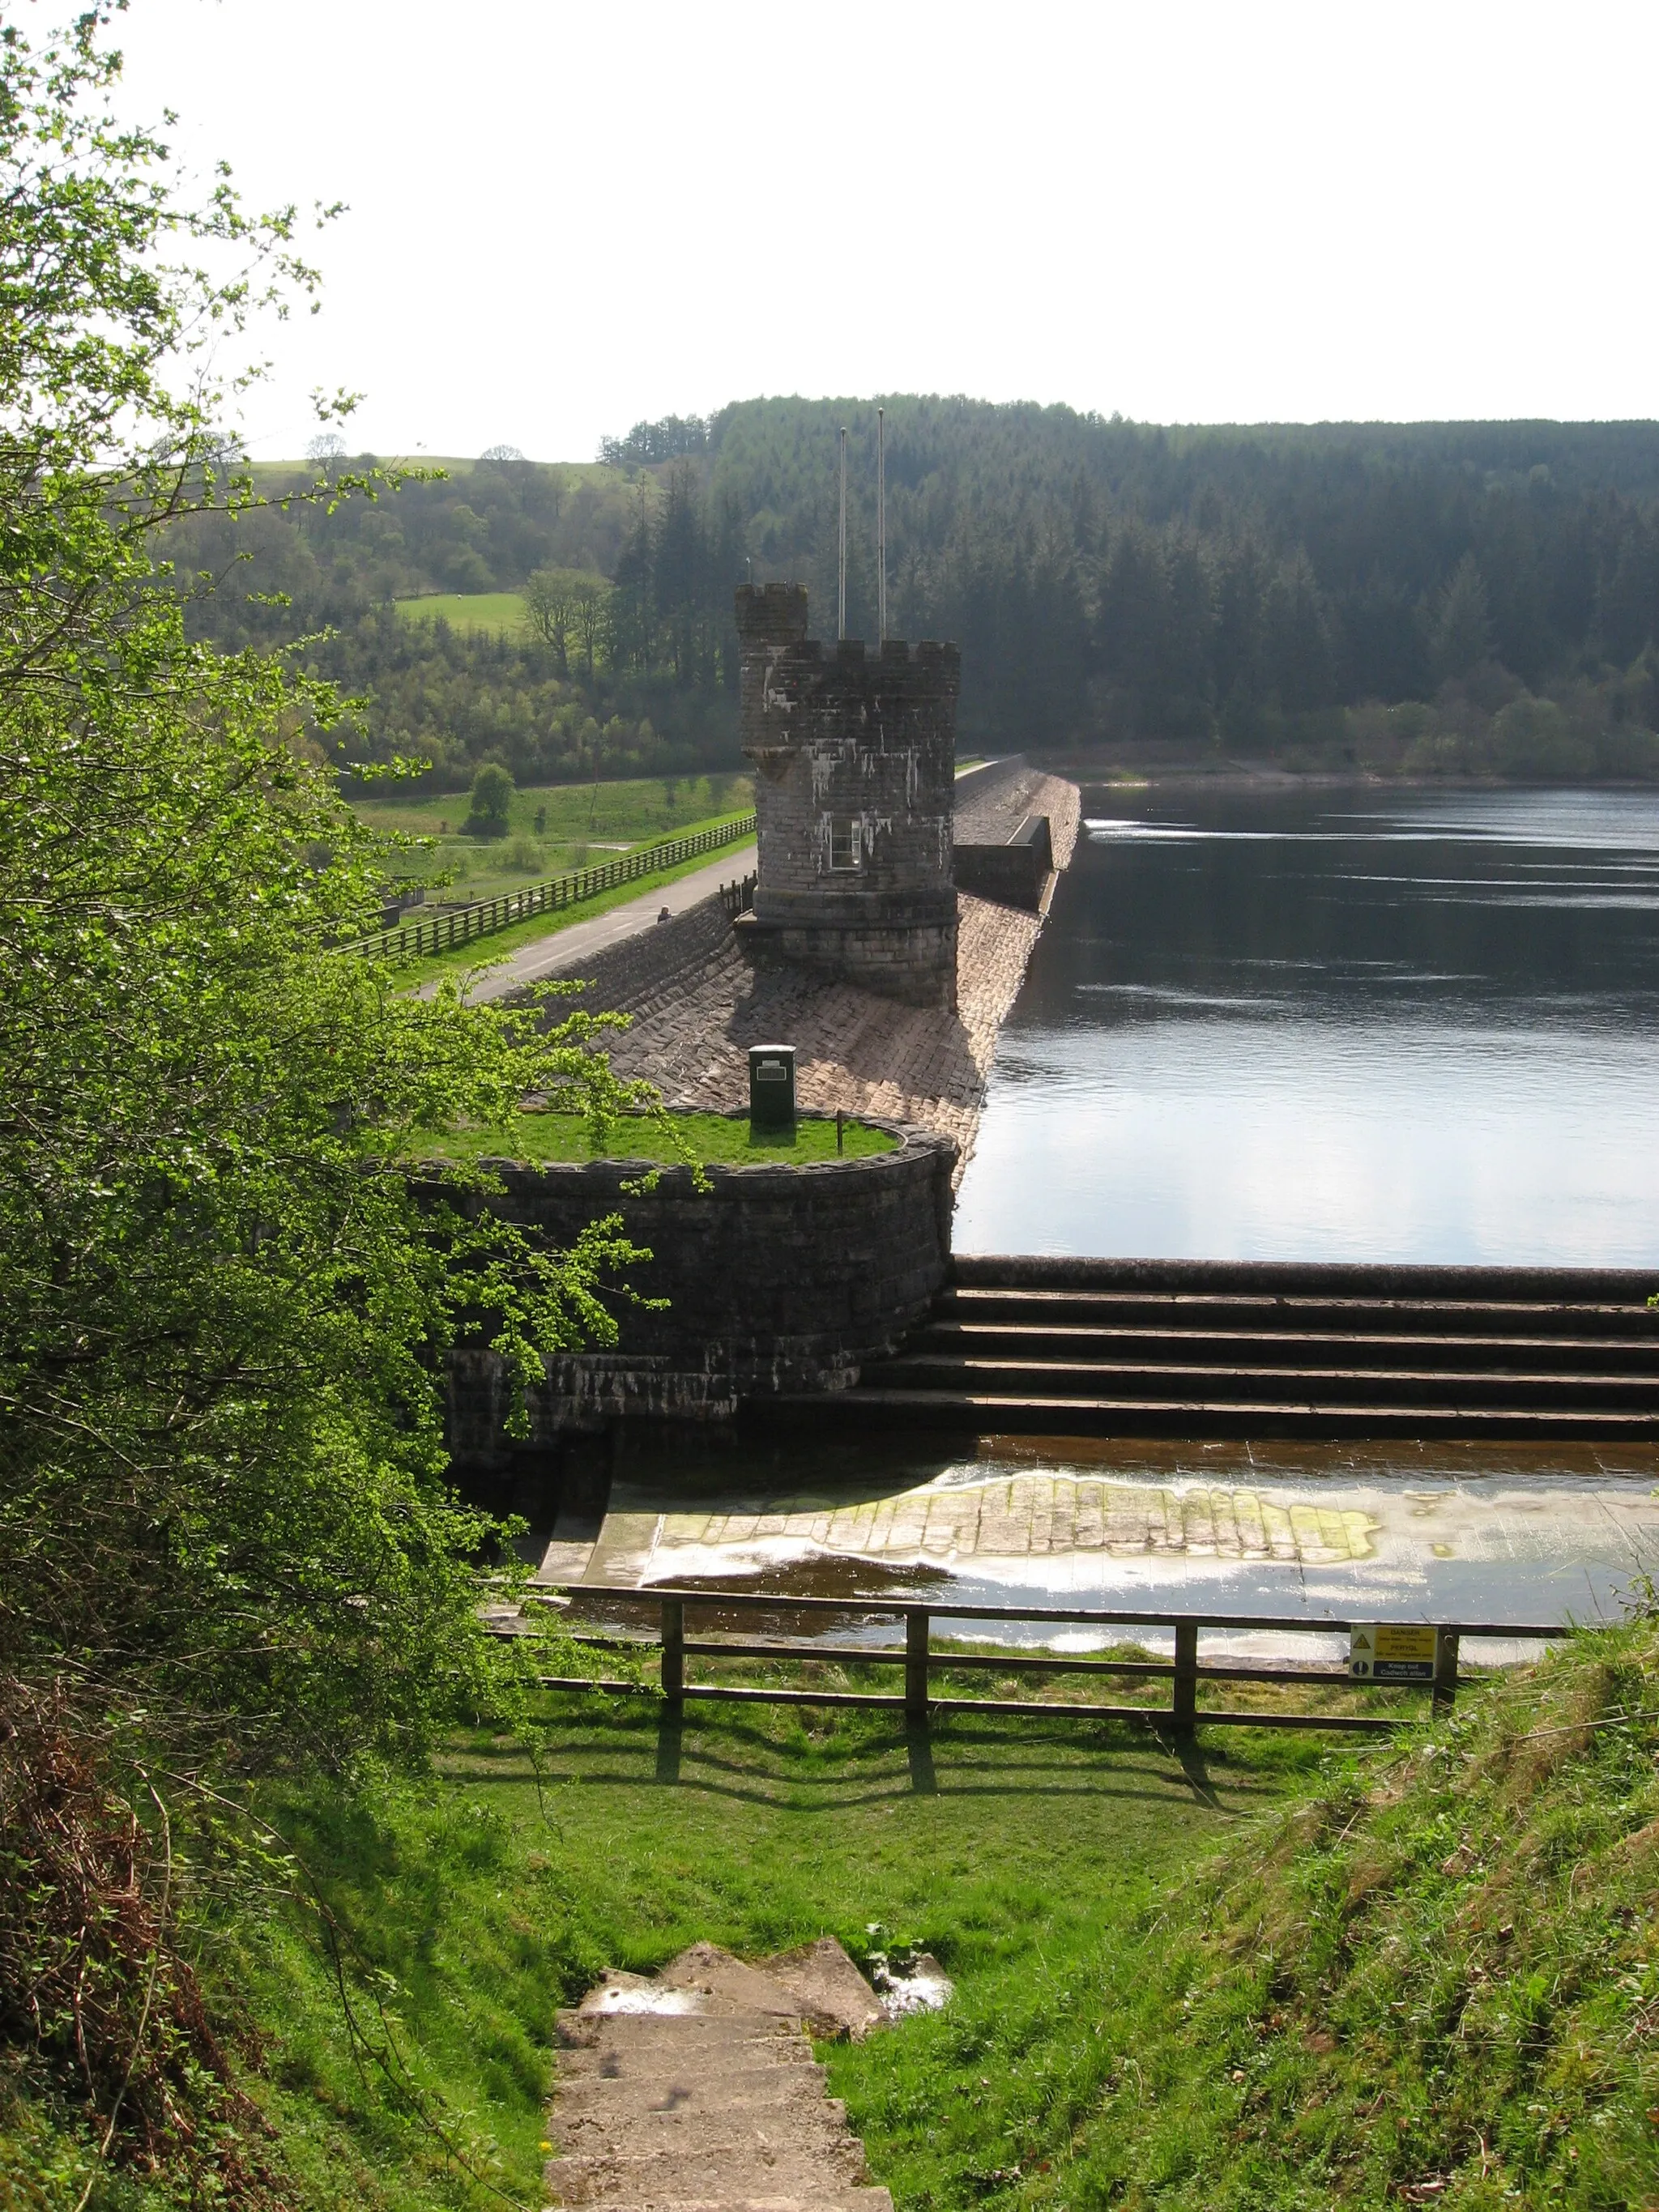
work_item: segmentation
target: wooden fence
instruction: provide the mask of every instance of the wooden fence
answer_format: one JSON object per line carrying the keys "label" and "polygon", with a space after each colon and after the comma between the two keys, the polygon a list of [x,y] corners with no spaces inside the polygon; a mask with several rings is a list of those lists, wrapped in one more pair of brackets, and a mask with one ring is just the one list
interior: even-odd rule
{"label": "wooden fence", "polygon": [[[1385,1732],[1401,1726],[1401,1717],[1373,1714],[1231,1710],[1199,1705],[1200,1685],[1249,1683],[1361,1691],[1382,1687],[1426,1692],[1436,1711],[1449,1710],[1457,1692],[1461,1645],[1466,1639],[1553,1640],[1571,1632],[1559,1625],[1437,1624],[1433,1680],[1419,1684],[1355,1680],[1342,1666],[1280,1666],[1203,1662],[1198,1641],[1202,1632],[1269,1632],[1299,1635],[1346,1633],[1358,1624],[1341,1620],[1140,1611],[1072,1610],[799,1597],[664,1587],[637,1594],[582,1589],[568,1595],[649,1603],[659,1608],[659,1692],[672,1707],[693,1700],[884,1708],[902,1713],[908,1726],[925,1726],[931,1714],[957,1712],[1117,1720],[1189,1737],[1199,1726],[1280,1727]],[[1175,1632],[1171,1660],[1126,1659],[1004,1650],[987,1655],[933,1646],[933,1622],[1019,1621]],[[1167,1680],[1172,1686],[1168,1707],[931,1695],[932,1671],[967,1669]],[[757,1613],[891,1615],[903,1620],[904,1644],[882,1647],[686,1634],[685,1610],[698,1607]],[[744,1686],[688,1680],[687,1661],[714,1657],[890,1666],[904,1669],[902,1694]],[[548,1676],[541,1684],[550,1690],[638,1693],[644,1685],[617,1679]],[[597,1648],[631,1648],[635,1639],[579,1632],[576,1641]]]}
{"label": "wooden fence", "polygon": [[456,948],[532,917],[579,904],[611,889],[745,840],[756,833],[757,817],[752,811],[718,827],[635,850],[594,867],[574,871],[526,886],[521,890],[448,911],[401,922],[356,940],[346,948],[365,956],[402,963]]}

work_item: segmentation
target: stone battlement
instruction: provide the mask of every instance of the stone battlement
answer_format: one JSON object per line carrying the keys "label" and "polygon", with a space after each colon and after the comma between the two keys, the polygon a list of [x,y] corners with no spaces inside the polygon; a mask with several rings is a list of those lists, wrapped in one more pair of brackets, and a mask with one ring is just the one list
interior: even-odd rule
{"label": "stone battlement", "polygon": [[872,653],[861,640],[827,644],[805,638],[806,597],[804,586],[740,586],[735,609],[742,647],[740,720],[742,746],[757,768],[759,864],[749,942],[811,967],[915,1003],[955,1005],[956,901],[951,873],[955,715],[961,657],[953,644],[886,640]]}

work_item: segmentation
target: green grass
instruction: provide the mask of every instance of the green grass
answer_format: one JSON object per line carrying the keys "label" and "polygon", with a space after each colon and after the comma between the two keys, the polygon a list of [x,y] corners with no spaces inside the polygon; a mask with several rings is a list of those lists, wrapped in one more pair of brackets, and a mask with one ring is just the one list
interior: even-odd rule
{"label": "green grass", "polygon": [[[677,1734],[647,1702],[586,1709],[566,1700],[536,1772],[516,1745],[481,1733],[457,1745],[435,1785],[388,1785],[352,1810],[328,1792],[289,1799],[281,1817],[380,1984],[407,2064],[430,2109],[463,2116],[469,2158],[520,2204],[538,2206],[554,2006],[577,1998],[609,1965],[651,1971],[699,1937],[754,1955],[831,1932],[859,1955],[872,1921],[924,1939],[945,1961],[973,2016],[1026,2009],[1097,1954],[1103,1929],[1133,1923],[1172,1877],[1277,1802],[1318,1759],[1304,1742],[1231,1746],[1200,1783],[1156,1743],[1102,1726],[954,1719],[937,1728],[924,1765],[887,1714],[696,1710]],[[252,1936],[240,1964],[259,2017],[279,2027],[265,2094],[306,2205],[325,2211],[487,2203],[485,2193],[450,2172],[436,2142],[373,2075],[360,2079],[343,2044],[328,1978],[304,1933],[288,1922]],[[933,2023],[908,2023],[870,2046],[902,2074],[930,2043]],[[834,2087],[859,2079],[841,2054]]]}
{"label": "green grass", "polygon": [[694,857],[676,866],[652,872],[580,903],[514,925],[462,947],[413,962],[396,972],[401,980],[414,986],[447,975],[459,978],[506,957],[525,946],[647,895],[698,870],[729,862],[729,875],[735,878],[754,866],[754,845],[736,842],[731,846]]}
{"label": "green grass", "polygon": [[[550,1701],[538,1755],[483,1729],[453,1741],[435,1778],[380,1782],[350,1799],[327,1784],[267,1800],[337,1914],[370,2045],[395,2052],[402,2087],[351,2055],[315,1934],[291,1911],[252,1915],[228,1931],[216,1967],[268,2041],[258,2091],[306,2212],[417,2212],[539,2203],[553,2013],[612,1966],[651,1972],[696,1938],[754,1956],[831,1932],[858,1957],[872,1922],[934,1950],[957,1984],[948,2009],[821,2054],[898,2212],[1038,2207],[1072,2212],[1391,2212],[1416,2203],[1471,2212],[1622,2212],[1659,2205],[1659,1626],[1649,1622],[1580,1638],[1540,1667],[1486,1686],[1431,1731],[1352,1748],[1299,1735],[1218,1731],[1183,1755],[1118,1723],[951,1713],[915,1740],[885,1711],[691,1706],[679,1721],[647,1699]],[[828,1661],[815,1668],[830,1686],[871,1686],[875,1669]],[[83,2167],[58,2157],[69,2179],[38,2203],[70,2212]],[[9,2142],[28,2137],[0,2108],[0,2185]],[[1019,1694],[1068,1693],[1027,1675]],[[104,2191],[94,2212],[136,2201]]]}
{"label": "green grass", "polygon": [[[431,1141],[429,1157],[471,1161],[485,1158],[505,1158],[535,1163],[581,1161],[593,1157],[672,1162],[681,1158],[661,1128],[650,1120],[629,1115],[619,1123],[600,1155],[592,1153],[584,1118],[574,1114],[527,1111],[509,1127],[459,1132]],[[788,1132],[752,1132],[747,1116],[677,1111],[672,1121],[702,1164],[800,1164],[838,1157],[835,1120],[801,1117]],[[849,1119],[843,1124],[844,1158],[869,1157],[895,1149],[899,1140],[884,1130]]]}
{"label": "green grass", "polygon": [[506,837],[484,842],[460,834],[471,805],[467,792],[352,797],[353,811],[372,829],[432,841],[428,849],[402,855],[398,872],[410,879],[452,878],[447,898],[485,898],[565,870],[601,863],[623,850],[715,825],[753,809],[753,781],[746,775],[727,774],[527,787],[514,793]]}
{"label": "green grass", "polygon": [[394,602],[406,621],[431,623],[441,617],[457,629],[507,633],[511,635],[526,635],[530,631],[523,600],[517,592],[489,592],[434,594]]}

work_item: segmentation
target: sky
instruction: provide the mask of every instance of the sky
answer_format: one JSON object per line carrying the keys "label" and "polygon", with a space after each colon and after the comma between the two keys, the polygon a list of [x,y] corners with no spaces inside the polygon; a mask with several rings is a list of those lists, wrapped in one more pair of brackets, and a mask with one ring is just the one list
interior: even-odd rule
{"label": "sky", "polygon": [[[364,393],[348,442],[386,454],[470,454],[506,442],[539,459],[583,459],[641,417],[708,412],[738,397],[927,391],[1043,402],[1160,422],[1501,417],[1623,418],[1659,415],[1653,86],[1659,59],[1659,7],[1526,0],[1321,0],[1321,5],[976,0],[730,5],[720,0],[136,0],[118,22],[130,117],[179,116],[170,143],[200,177],[223,157],[252,203],[346,201],[349,212],[307,246],[325,274],[323,311],[268,334],[274,377],[246,406],[241,428],[257,458],[295,456],[317,428],[308,394],[343,386]],[[15,12],[46,23],[68,9],[27,0]]]}

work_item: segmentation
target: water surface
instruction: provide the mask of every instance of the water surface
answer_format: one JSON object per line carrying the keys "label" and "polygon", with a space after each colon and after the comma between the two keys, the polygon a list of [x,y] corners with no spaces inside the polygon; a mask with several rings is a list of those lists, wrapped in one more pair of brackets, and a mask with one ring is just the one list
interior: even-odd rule
{"label": "water surface", "polygon": [[1001,1043],[954,1229],[957,1250],[1153,1256],[1601,1265],[1659,1264],[1659,795],[1638,793],[1131,793],[1086,791],[1086,826]]}

